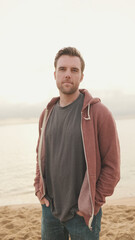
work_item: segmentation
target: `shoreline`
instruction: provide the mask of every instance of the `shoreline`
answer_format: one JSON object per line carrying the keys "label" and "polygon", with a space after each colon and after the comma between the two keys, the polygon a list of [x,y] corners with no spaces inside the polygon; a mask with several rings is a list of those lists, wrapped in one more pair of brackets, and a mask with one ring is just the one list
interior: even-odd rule
{"label": "shoreline", "polygon": [[[106,203],[102,206],[104,207],[110,205],[122,205],[131,206],[135,206],[135,197],[123,197],[125,198],[120,198],[116,199],[116,198],[114,199],[106,198]],[[19,204],[14,204],[4,205],[0,205],[0,208],[5,207],[18,208],[22,207],[26,207],[33,208],[33,207],[38,208],[41,206],[40,203],[23,203]]]}

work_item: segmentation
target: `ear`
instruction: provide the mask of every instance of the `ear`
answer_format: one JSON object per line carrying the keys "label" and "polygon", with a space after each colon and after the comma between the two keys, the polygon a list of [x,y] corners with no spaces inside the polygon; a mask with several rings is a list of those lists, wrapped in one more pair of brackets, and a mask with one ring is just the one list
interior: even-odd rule
{"label": "ear", "polygon": [[84,76],[83,72],[81,76],[80,82],[82,82]]}
{"label": "ear", "polygon": [[56,70],[54,73],[54,78],[56,81]]}

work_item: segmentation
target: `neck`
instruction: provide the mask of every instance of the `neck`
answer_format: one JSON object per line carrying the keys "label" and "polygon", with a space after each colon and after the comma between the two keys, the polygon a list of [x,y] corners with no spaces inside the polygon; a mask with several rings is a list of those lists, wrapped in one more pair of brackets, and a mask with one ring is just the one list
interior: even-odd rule
{"label": "neck", "polygon": [[80,93],[80,92],[78,89],[75,93],[71,94],[64,94],[60,92],[60,106],[63,107],[64,107],[70,104],[75,101],[78,97]]}

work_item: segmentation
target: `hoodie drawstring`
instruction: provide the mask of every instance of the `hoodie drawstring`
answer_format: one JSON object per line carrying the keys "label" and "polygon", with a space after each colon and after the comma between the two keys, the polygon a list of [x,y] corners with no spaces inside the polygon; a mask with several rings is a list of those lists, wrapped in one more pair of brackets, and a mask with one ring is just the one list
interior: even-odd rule
{"label": "hoodie drawstring", "polygon": [[82,117],[86,120],[90,120],[91,119],[90,116],[90,104],[88,104],[88,108],[87,113],[88,113],[88,117]]}

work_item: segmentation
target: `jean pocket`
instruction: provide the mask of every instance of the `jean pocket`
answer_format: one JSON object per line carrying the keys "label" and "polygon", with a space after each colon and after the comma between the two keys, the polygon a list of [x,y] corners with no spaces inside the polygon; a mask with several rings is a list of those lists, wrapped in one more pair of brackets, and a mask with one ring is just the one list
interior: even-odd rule
{"label": "jean pocket", "polygon": [[96,238],[96,240],[100,239],[99,238],[99,234],[101,229],[101,222],[102,214],[102,210],[100,207],[99,213],[98,211],[97,215],[95,215],[93,219],[92,226],[93,232]]}

